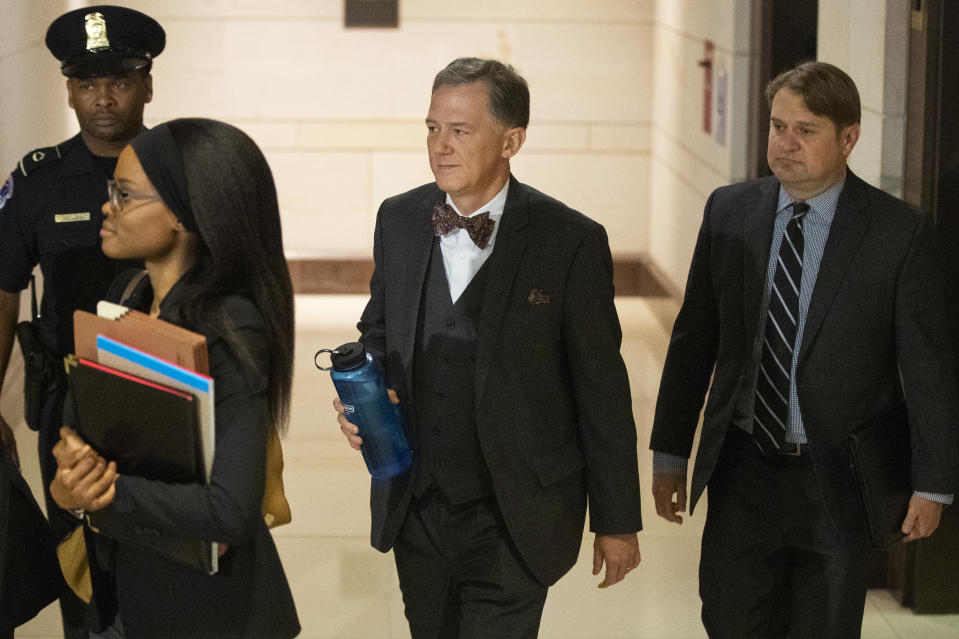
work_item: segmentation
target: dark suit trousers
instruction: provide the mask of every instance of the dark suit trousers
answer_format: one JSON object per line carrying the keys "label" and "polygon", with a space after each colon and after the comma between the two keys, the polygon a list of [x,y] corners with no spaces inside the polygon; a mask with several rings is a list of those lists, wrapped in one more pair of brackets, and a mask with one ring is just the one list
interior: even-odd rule
{"label": "dark suit trousers", "polygon": [[414,499],[394,547],[394,554],[407,617],[413,639],[536,639],[547,590],[533,578],[517,555],[493,498],[453,506],[435,486],[418,499]]}
{"label": "dark suit trousers", "polygon": [[0,445],[0,639],[13,636],[13,628],[31,619],[66,589],[56,554],[56,541],[47,524],[25,481],[14,464],[6,448]]}
{"label": "dark suit trousers", "polygon": [[747,434],[734,426],[730,426],[719,463],[708,487],[708,512],[703,538],[700,571],[700,594],[703,602],[702,619],[711,639],[859,639],[866,592],[866,571],[871,554],[868,547],[850,543],[838,533],[827,514],[808,454],[798,457],[772,456],[765,458]]}

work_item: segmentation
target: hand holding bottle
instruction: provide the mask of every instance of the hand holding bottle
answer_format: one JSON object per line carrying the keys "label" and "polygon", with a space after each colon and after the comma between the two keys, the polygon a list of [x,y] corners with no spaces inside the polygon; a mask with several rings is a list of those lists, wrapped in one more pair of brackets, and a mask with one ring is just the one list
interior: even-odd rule
{"label": "hand holding bottle", "polygon": [[[358,434],[359,428],[347,419],[345,415],[344,408],[338,396],[333,401],[333,406],[337,413],[337,420],[340,425],[340,428],[350,445],[355,450],[360,450],[363,442],[362,438]],[[394,405],[399,404],[399,399],[397,393],[392,389],[387,389],[388,396]]]}
{"label": "hand holding bottle", "polygon": [[[396,405],[400,403],[395,392],[387,388],[385,371],[379,361],[366,351],[364,345],[358,342],[351,342],[334,349],[322,349],[315,354],[314,361],[319,369],[329,371],[338,396],[334,403],[341,429],[353,448],[360,451],[372,478],[383,479],[397,476],[407,471],[412,463],[412,454],[405,435],[402,416]],[[316,363],[320,353],[330,353],[331,367],[325,368]]]}

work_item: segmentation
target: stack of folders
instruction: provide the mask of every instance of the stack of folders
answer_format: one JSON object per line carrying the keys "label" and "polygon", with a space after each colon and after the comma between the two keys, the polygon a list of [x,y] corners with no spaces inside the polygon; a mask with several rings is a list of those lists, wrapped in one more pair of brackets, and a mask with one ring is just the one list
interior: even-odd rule
{"label": "stack of folders", "polygon": [[[74,312],[75,359],[68,368],[81,436],[103,457],[116,462],[120,473],[173,483],[208,482],[212,469],[215,436],[213,379],[209,377],[205,337],[159,319],[113,304],[100,302],[97,315],[83,311]],[[144,534],[122,516],[99,510],[88,515],[91,526],[101,534],[155,551],[173,560],[214,574],[217,570],[217,544],[204,541]]]}

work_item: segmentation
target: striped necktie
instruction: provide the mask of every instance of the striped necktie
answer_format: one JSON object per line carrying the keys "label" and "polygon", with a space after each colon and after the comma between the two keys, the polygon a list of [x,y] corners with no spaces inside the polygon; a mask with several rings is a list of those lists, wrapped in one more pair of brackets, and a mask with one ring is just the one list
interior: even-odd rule
{"label": "striped necktie", "polygon": [[783,446],[788,428],[790,379],[796,338],[804,242],[803,220],[810,207],[804,202],[794,202],[792,216],[786,227],[781,243],[771,291],[755,399],[753,437],[765,454],[775,453]]}

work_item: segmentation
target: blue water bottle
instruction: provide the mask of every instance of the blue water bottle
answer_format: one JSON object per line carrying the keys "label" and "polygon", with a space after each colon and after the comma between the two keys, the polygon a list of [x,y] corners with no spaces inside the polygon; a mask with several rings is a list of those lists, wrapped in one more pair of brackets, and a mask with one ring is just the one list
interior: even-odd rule
{"label": "blue water bottle", "polygon": [[316,353],[330,352],[332,370],[316,366],[322,370],[331,370],[332,379],[347,418],[359,428],[359,436],[363,439],[361,452],[371,476],[378,479],[394,477],[406,471],[412,463],[412,454],[405,436],[398,407],[391,402],[388,395],[383,368],[377,360],[368,354],[361,343],[351,342],[330,351],[326,348]]}

